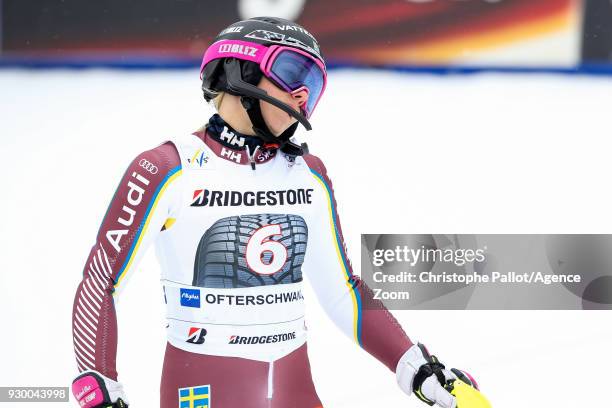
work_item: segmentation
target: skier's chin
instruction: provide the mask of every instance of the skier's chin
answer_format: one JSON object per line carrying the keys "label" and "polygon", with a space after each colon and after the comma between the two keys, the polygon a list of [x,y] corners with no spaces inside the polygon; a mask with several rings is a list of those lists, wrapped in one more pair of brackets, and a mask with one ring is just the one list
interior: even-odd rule
{"label": "skier's chin", "polygon": [[275,136],[279,136],[297,121],[294,117],[283,111],[284,115],[276,119],[273,123],[267,123],[270,130]]}

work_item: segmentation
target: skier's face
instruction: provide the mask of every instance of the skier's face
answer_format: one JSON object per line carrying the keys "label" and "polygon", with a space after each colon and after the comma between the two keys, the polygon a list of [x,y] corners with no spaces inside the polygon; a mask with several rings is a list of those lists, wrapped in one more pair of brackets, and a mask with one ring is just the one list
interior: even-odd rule
{"label": "skier's face", "polygon": [[[264,120],[273,134],[277,136],[281,134],[290,126],[297,121],[295,118],[277,107],[264,101],[260,101],[261,109]],[[258,87],[266,91],[271,96],[292,107],[296,112],[300,112],[300,107],[308,101],[308,91],[305,90],[291,94],[279,88],[266,78],[262,77]]]}

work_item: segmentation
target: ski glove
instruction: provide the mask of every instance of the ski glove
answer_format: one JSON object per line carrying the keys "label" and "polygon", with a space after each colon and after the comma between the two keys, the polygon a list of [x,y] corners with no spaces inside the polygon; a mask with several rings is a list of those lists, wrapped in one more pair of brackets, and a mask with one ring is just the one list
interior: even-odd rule
{"label": "ski glove", "polygon": [[401,358],[398,363],[396,371],[397,380],[401,389],[409,395],[413,392],[422,401],[431,406],[435,404],[444,408],[457,408],[457,401],[455,395],[451,394],[456,379],[478,390],[477,382],[468,374],[456,369],[447,370],[443,364],[434,356],[429,354],[424,345],[418,343],[410,348]]}
{"label": "ski glove", "polygon": [[72,392],[82,408],[128,408],[128,402],[124,392],[122,384],[106,377],[96,371],[90,370],[86,370],[72,382]]}

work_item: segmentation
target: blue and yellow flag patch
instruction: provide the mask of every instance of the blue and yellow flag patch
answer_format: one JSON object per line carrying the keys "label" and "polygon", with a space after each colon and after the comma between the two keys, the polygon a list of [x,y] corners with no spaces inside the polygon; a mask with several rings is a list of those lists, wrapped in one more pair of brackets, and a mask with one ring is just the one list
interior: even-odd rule
{"label": "blue and yellow flag patch", "polygon": [[197,386],[193,387],[181,388],[178,390],[179,398],[179,408],[210,408],[210,385],[204,385],[202,386]]}

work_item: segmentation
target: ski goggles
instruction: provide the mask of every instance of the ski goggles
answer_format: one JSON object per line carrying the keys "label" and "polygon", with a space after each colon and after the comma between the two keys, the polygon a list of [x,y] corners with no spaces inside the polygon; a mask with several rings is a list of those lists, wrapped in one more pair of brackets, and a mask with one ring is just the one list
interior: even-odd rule
{"label": "ski goggles", "polygon": [[237,40],[222,40],[211,45],[204,55],[200,71],[200,78],[202,79],[204,68],[209,62],[216,59],[233,57],[238,59],[251,61],[257,63],[265,77],[269,79],[284,91],[293,94],[306,90],[308,94],[308,100],[301,108],[302,112],[306,118],[310,118],[326,87],[327,79],[325,65],[310,54],[300,49],[281,45],[273,45],[269,47],[255,43]]}

